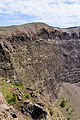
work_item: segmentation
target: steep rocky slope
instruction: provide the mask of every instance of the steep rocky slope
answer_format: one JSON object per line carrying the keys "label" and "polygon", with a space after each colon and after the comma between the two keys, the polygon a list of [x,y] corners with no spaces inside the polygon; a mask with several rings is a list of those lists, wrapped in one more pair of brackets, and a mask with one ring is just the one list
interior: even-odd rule
{"label": "steep rocky slope", "polygon": [[[72,120],[76,120],[80,119],[80,83],[74,84],[76,83],[72,84],[68,83],[65,83],[61,86],[58,98],[56,102],[55,101],[55,106],[59,108],[62,112],[65,117],[66,115],[66,118],[70,118]],[[60,107],[60,103],[61,103],[63,97],[66,99],[70,100],[69,103],[68,102],[64,108]]]}
{"label": "steep rocky slope", "polygon": [[53,103],[53,102],[58,96],[58,92],[60,91],[60,87],[63,83],[67,82],[72,83],[76,83],[80,82],[80,27],[76,27],[64,29],[60,28],[55,28],[47,25],[43,23],[30,23],[32,24],[27,24],[19,26],[1,27],[0,28],[0,77],[5,79],[7,82],[8,78],[12,83],[14,81],[14,77],[17,81],[22,81],[24,86],[24,88],[35,90],[38,94],[41,94],[45,96],[49,101]]}
{"label": "steep rocky slope", "polygon": [[22,114],[17,112],[19,111],[16,111],[13,107],[8,105],[3,95],[2,94],[1,92],[0,95],[0,120],[23,120],[21,119],[26,120],[23,115],[20,115]]}
{"label": "steep rocky slope", "polygon": [[[66,120],[63,116],[59,109],[55,107],[52,103],[50,103],[48,99],[42,94],[37,93],[36,91],[29,88],[27,89],[25,89],[21,83],[17,82],[17,84],[11,83],[8,79],[7,83],[4,79],[0,79],[0,119],[3,120],[55,120],[59,119],[62,120]],[[3,96],[4,94],[4,98]]]}

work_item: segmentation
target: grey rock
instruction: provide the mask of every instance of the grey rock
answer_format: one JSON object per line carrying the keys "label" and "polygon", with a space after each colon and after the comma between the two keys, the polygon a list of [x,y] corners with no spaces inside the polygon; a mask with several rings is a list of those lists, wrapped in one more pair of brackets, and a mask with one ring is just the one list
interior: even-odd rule
{"label": "grey rock", "polygon": [[25,101],[24,102],[25,105],[30,103],[30,100],[27,100]]}
{"label": "grey rock", "polygon": [[20,102],[22,99],[20,95],[18,94],[17,93],[17,97]]}

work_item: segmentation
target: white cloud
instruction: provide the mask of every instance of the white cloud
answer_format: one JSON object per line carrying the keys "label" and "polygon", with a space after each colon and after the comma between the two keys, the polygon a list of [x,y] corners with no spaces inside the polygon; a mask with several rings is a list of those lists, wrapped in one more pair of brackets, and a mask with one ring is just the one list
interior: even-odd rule
{"label": "white cloud", "polygon": [[33,16],[36,18],[34,19],[32,20],[34,21],[40,21],[45,22],[49,24],[53,24],[52,25],[65,27],[79,25],[80,17],[80,1],[78,0],[0,0],[0,13],[2,13],[12,15],[18,14],[18,13],[26,15]]}

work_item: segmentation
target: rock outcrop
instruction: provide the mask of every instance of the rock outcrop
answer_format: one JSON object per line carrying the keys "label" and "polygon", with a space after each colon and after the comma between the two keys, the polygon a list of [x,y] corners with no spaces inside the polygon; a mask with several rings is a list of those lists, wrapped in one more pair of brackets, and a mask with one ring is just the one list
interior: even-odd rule
{"label": "rock outcrop", "polygon": [[3,120],[19,120],[17,114],[12,106],[9,106],[3,96],[1,92],[0,95],[0,119]]}
{"label": "rock outcrop", "polygon": [[38,120],[46,120],[47,118],[47,112],[42,108],[36,104],[27,104],[29,105],[24,105],[26,106],[22,107],[22,113],[28,116],[31,116],[33,118],[31,119]]}

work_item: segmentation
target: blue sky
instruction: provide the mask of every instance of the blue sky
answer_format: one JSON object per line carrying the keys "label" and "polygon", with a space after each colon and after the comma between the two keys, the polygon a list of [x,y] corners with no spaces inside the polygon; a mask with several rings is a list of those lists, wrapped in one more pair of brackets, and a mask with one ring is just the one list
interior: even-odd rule
{"label": "blue sky", "polygon": [[0,26],[17,25],[26,23],[35,22],[43,22],[53,26],[60,27],[65,27],[80,26],[80,0],[0,0]]}

